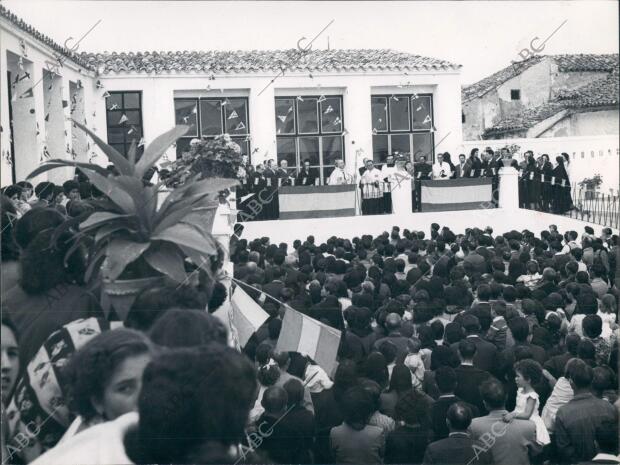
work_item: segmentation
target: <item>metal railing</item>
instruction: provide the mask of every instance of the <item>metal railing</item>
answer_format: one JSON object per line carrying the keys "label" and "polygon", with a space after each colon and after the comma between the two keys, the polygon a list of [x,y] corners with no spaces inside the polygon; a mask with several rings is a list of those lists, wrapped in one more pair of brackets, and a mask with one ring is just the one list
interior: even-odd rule
{"label": "metal railing", "polygon": [[606,194],[599,192],[582,189],[574,189],[572,197],[574,208],[565,214],[568,216],[580,220],[609,227],[616,229],[620,229],[620,198],[618,194]]}

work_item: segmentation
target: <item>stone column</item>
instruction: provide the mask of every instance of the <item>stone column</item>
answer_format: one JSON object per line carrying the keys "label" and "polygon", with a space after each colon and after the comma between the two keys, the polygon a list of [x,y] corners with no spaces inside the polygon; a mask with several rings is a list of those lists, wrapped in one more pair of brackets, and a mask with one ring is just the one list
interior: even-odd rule
{"label": "stone column", "polygon": [[499,207],[508,210],[515,210],[519,209],[519,199],[518,176],[518,171],[512,167],[503,167],[499,169]]}

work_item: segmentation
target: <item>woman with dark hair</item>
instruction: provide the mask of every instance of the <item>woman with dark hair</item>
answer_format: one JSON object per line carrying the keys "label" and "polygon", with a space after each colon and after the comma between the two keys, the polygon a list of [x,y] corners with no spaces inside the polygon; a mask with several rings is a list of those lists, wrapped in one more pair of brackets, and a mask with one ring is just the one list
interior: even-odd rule
{"label": "woman with dark hair", "polygon": [[412,389],[412,379],[410,370],[402,364],[398,364],[394,366],[390,380],[389,388],[380,395],[380,412],[393,418],[394,416],[396,405],[401,396],[408,392]]}
{"label": "woman with dark hair", "polygon": [[67,390],[68,404],[72,412],[78,416],[61,441],[61,443],[81,431],[101,422],[113,420],[122,415],[136,410],[142,382],[142,375],[154,352],[154,348],[148,338],[141,333],[130,329],[120,328],[104,332],[92,339],[71,357],[63,373],[68,382]]}
{"label": "woman with dark hair", "polygon": [[550,210],[551,203],[553,194],[553,190],[551,186],[551,176],[553,176],[553,167],[549,160],[549,156],[547,154],[543,154],[540,159],[540,163],[539,167],[541,178],[542,187],[541,188],[540,206],[541,210],[546,212]]}
{"label": "woman with dark hair", "polygon": [[447,163],[450,166],[452,174],[451,178],[454,179],[456,176],[456,168],[454,164],[451,160],[451,156],[449,152],[445,152],[443,155],[443,161]]}
{"label": "woman with dark hair", "polygon": [[542,190],[540,180],[540,170],[536,163],[536,161],[532,155],[527,157],[525,166],[522,177],[525,190],[523,197],[526,208],[535,209],[536,204],[540,201]]}
{"label": "woman with dark hair", "polygon": [[389,375],[386,361],[384,356],[379,352],[372,352],[367,358],[363,367],[363,372],[365,377],[376,382],[384,389],[387,387],[389,379]]}
{"label": "woman with dark hair", "polygon": [[165,312],[154,324],[149,333],[150,339],[159,346],[171,348],[189,347],[205,345],[211,342],[217,342],[223,345],[227,345],[227,330],[223,323],[218,319],[202,310],[178,309],[170,309]]}
{"label": "woman with dark hair", "polygon": [[5,293],[19,282],[19,248],[14,237],[14,231],[18,218],[18,212],[7,196],[3,195],[0,197],[1,229],[1,240],[0,238],[1,253],[2,273],[0,273],[1,285],[0,289],[2,293]]}
{"label": "woman with dark hair", "polygon": [[565,160],[563,156],[556,157],[557,166],[553,169],[552,174],[553,183],[550,187],[553,199],[552,202],[554,213],[563,214],[572,208],[571,190],[569,178],[568,174],[564,165]]}

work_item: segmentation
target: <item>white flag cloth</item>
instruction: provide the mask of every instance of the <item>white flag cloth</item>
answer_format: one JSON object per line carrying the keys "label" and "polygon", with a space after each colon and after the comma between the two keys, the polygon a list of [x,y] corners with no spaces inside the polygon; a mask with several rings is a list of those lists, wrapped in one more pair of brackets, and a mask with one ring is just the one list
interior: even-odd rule
{"label": "white flag cloth", "polygon": [[229,316],[230,328],[233,335],[233,340],[236,337],[240,347],[243,348],[254,332],[267,320],[269,316],[241,287],[237,286],[232,296]]}

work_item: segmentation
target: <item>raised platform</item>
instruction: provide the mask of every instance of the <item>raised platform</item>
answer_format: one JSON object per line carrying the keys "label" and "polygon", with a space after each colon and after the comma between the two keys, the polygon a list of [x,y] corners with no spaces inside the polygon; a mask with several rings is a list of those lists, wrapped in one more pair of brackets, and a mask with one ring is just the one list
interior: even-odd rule
{"label": "raised platform", "polygon": [[552,224],[558,225],[559,231],[574,230],[581,234],[586,225],[591,225],[597,234],[601,234],[602,226],[589,223],[562,216],[522,209],[512,210],[499,208],[476,210],[443,212],[413,213],[406,215],[378,215],[312,219],[279,220],[242,223],[246,226],[242,237],[250,240],[259,237],[268,236],[272,243],[286,242],[290,244],[296,239],[304,240],[308,235],[313,235],[317,242],[323,242],[332,236],[336,236],[349,239],[366,234],[378,235],[385,231],[390,231],[393,226],[398,226],[402,229],[421,230],[430,235],[430,224],[436,223],[442,226],[447,226],[455,233],[463,233],[467,227],[475,227],[483,228],[490,226],[499,234],[512,230],[530,230],[538,234]]}

